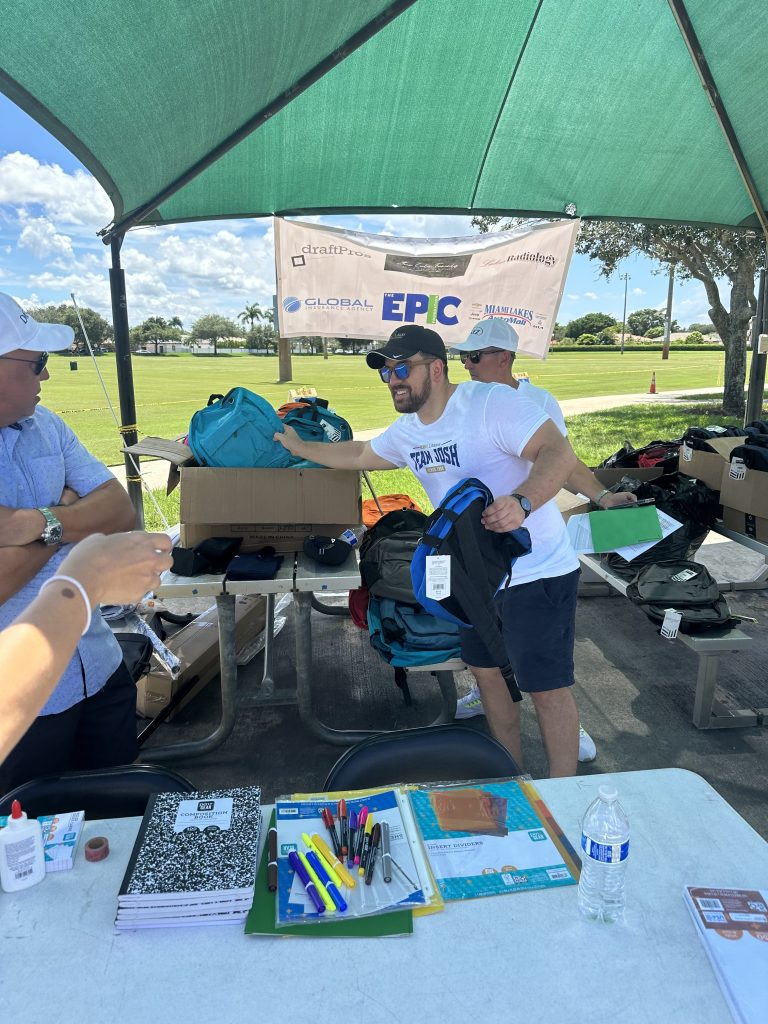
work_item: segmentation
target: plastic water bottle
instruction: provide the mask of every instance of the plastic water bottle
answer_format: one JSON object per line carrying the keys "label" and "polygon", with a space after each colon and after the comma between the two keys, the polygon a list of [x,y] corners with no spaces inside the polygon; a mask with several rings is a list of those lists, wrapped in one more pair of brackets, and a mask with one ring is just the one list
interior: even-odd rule
{"label": "plastic water bottle", "polygon": [[629,849],[629,823],[628,818],[617,798],[617,790],[611,786],[600,786],[598,797],[588,807],[582,823],[582,868],[578,891],[579,910],[585,918],[611,923],[623,920],[625,900],[624,882]]}

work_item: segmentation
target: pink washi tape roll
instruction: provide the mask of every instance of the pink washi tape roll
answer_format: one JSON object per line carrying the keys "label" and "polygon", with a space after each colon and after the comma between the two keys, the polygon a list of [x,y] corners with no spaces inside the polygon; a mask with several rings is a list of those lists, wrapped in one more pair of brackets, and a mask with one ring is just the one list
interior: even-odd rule
{"label": "pink washi tape roll", "polygon": [[105,859],[109,853],[109,843],[107,837],[94,837],[87,841],[84,848],[85,859],[89,861],[99,861]]}

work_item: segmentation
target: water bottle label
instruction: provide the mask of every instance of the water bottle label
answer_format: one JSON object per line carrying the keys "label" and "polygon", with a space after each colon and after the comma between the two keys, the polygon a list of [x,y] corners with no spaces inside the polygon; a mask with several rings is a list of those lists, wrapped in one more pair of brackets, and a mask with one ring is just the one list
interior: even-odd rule
{"label": "water bottle label", "polygon": [[584,834],[582,834],[581,841],[581,846],[586,856],[595,861],[603,863],[618,863],[627,859],[629,848],[629,840],[621,844],[602,844],[594,841]]}

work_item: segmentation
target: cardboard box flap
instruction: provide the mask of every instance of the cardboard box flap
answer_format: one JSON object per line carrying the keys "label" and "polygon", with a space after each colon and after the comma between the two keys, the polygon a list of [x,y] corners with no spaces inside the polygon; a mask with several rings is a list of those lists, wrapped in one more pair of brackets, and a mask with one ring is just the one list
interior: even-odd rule
{"label": "cardboard box flap", "polygon": [[122,452],[142,456],[161,458],[178,467],[193,463],[195,459],[191,449],[187,445],[180,441],[148,436],[133,445],[123,447]]}
{"label": "cardboard box flap", "polygon": [[[744,443],[745,437],[734,437],[730,436],[719,438],[709,438],[704,441],[714,450],[711,452],[695,448],[690,450],[704,454],[717,454],[728,460],[732,449]],[[681,461],[684,461],[683,448],[688,446],[683,445],[681,448]]]}

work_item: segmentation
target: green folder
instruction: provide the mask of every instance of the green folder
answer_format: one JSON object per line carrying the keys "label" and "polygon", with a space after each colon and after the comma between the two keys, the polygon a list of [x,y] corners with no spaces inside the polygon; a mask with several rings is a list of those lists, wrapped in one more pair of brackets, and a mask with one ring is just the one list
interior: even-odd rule
{"label": "green folder", "polygon": [[630,506],[588,513],[592,536],[592,550],[597,553],[616,551],[620,548],[642,543],[661,540],[663,535],[656,505]]}
{"label": "green folder", "polygon": [[[267,885],[267,871],[268,849],[265,841],[260,860],[254,887],[254,899],[245,924],[245,935],[300,935],[316,937],[371,937],[391,935],[410,935],[413,931],[412,910],[401,910],[375,915],[345,918],[341,915],[336,915],[336,919],[323,923],[298,924],[276,927],[276,894],[269,891]],[[268,828],[275,824],[275,813],[273,810]]]}

